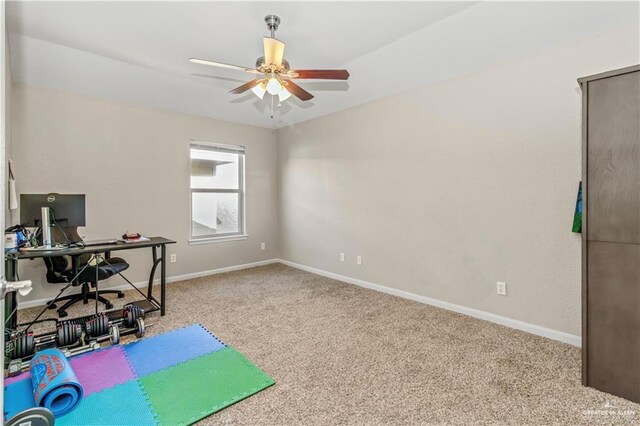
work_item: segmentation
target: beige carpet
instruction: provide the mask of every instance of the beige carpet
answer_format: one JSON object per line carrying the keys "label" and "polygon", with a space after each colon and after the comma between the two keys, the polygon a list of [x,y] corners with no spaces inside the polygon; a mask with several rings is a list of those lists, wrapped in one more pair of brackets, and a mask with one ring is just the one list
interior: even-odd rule
{"label": "beige carpet", "polygon": [[[277,381],[276,385],[204,420],[203,424],[295,425],[302,424],[587,424],[640,424],[640,405],[580,385],[580,349],[571,346],[422,304],[379,293],[276,264],[257,268],[170,284],[168,288],[168,316],[148,318],[148,323],[157,322],[148,332],[156,334],[196,322],[201,323],[228,344],[238,349]],[[79,315],[87,306],[70,310],[70,315]],[[35,309],[20,311],[22,320]],[[607,402],[616,408],[602,408]]]}

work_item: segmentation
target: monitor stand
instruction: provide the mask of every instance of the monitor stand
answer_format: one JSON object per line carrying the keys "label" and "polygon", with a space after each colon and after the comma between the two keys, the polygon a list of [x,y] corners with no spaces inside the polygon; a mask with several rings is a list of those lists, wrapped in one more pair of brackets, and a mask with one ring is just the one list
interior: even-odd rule
{"label": "monitor stand", "polygon": [[50,211],[49,207],[41,207],[41,216],[43,245],[41,246],[45,249],[52,249],[51,227],[50,216]]}

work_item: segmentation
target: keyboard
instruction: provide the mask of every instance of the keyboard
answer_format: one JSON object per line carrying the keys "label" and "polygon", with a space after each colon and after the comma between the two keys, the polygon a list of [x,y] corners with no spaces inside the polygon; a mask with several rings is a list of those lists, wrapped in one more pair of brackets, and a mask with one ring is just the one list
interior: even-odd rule
{"label": "keyboard", "polygon": [[63,250],[67,248],[63,246],[52,246],[48,247],[44,246],[41,246],[37,247],[28,247],[20,249],[22,251],[48,251]]}
{"label": "keyboard", "polygon": [[117,243],[118,239],[103,239],[101,240],[92,240],[84,241],[85,246],[89,246],[106,245],[113,244]]}

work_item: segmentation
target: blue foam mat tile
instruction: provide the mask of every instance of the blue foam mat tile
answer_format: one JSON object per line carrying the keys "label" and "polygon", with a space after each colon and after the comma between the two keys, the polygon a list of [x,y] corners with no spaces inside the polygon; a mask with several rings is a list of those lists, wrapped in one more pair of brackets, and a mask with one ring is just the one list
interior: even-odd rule
{"label": "blue foam mat tile", "polygon": [[[29,370],[12,379],[11,383],[5,386],[4,397],[4,417],[6,421],[19,412],[36,406],[33,393],[32,383]],[[79,359],[88,356],[93,356],[97,353],[103,351],[113,350],[115,346],[110,346],[105,348],[101,348],[88,353],[76,356],[71,359],[72,364]]]}
{"label": "blue foam mat tile", "polygon": [[8,420],[16,414],[26,409],[31,408],[36,406],[34,398],[32,384],[30,379],[26,379],[15,382],[9,385],[4,388],[4,412],[5,420]]}
{"label": "blue foam mat tile", "polygon": [[195,324],[177,330],[137,341],[124,346],[125,352],[137,376],[142,377],[157,371],[179,364],[186,361],[226,347],[220,340],[199,324]]}
{"label": "blue foam mat tile", "polygon": [[56,426],[125,426],[134,425],[147,426],[158,425],[157,415],[151,406],[138,380],[133,380],[122,384],[93,394],[83,399],[74,411],[55,419]]}

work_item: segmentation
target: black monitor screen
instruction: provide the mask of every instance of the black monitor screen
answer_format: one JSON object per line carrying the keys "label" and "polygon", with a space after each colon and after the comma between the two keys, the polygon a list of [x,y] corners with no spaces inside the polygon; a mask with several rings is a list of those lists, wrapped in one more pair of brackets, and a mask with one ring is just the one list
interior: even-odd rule
{"label": "black monitor screen", "polygon": [[41,207],[49,207],[51,212],[51,220],[56,222],[60,227],[70,227],[85,226],[85,194],[21,194],[20,199],[20,223],[25,226],[41,226]]}

